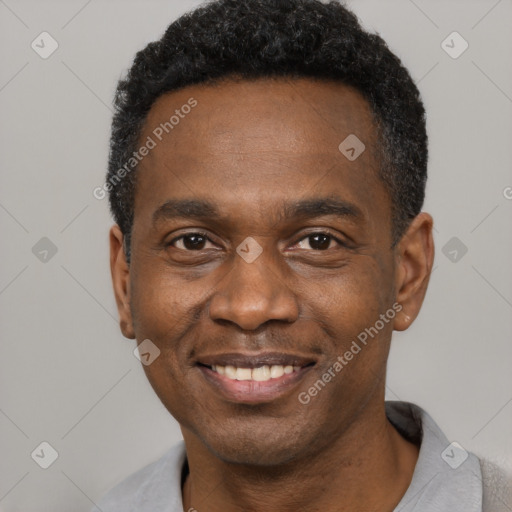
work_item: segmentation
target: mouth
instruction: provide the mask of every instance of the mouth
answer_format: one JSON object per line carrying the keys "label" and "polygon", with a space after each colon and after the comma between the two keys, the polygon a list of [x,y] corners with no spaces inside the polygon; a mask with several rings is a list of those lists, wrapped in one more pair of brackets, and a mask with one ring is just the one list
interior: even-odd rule
{"label": "mouth", "polygon": [[200,357],[196,364],[208,383],[228,401],[239,403],[259,403],[270,402],[285,395],[298,385],[305,375],[317,363],[311,358],[306,358],[294,355],[278,353],[264,353],[255,355],[233,354],[224,354]]}

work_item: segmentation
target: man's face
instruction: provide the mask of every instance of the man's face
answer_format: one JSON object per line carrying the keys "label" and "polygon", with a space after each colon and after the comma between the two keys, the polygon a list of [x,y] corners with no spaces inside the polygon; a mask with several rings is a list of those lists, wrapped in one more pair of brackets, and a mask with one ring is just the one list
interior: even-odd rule
{"label": "man's face", "polygon": [[[356,91],[340,84],[298,80],[260,81],[194,86],[161,97],[149,111],[141,141],[151,136],[158,144],[139,165],[128,289],[131,328],[139,343],[148,338],[162,353],[144,369],[157,395],[189,435],[194,435],[223,460],[260,464],[278,464],[314,453],[348,429],[357,416],[383,400],[383,384],[393,321],[387,322],[347,364],[305,405],[297,397],[308,391],[365,330],[373,326],[391,308],[396,298],[396,256],[391,247],[391,205],[385,187],[377,177],[376,132],[368,104]],[[193,97],[198,104],[159,142],[153,132]],[[353,162],[339,150],[339,144],[353,133],[367,148]],[[220,373],[213,366],[247,368],[269,366],[275,377],[269,379],[266,370]],[[211,208],[178,208],[183,200],[210,203]],[[297,367],[290,373],[283,373],[287,366]]]}

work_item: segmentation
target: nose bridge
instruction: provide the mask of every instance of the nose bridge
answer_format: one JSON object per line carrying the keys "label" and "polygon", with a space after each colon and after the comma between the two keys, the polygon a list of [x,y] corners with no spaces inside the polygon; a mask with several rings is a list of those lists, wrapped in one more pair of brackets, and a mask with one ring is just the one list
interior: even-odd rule
{"label": "nose bridge", "polygon": [[[255,260],[246,259],[238,254],[234,257],[233,266],[226,277],[221,283],[210,301],[209,313],[212,320],[226,320],[236,324],[244,330],[254,330],[264,323],[270,320],[280,320],[292,323],[298,316],[298,308],[295,297],[285,280],[284,276],[275,263],[269,251],[263,251]],[[250,248],[250,241],[248,247],[242,243],[239,247],[239,251]]]}

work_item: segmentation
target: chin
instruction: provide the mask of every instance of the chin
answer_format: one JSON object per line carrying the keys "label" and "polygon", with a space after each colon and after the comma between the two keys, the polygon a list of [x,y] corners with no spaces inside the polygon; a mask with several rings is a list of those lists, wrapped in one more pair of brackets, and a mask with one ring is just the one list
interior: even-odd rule
{"label": "chin", "polygon": [[[244,425],[228,426],[220,432],[209,431],[206,435],[198,434],[204,445],[217,457],[227,463],[255,466],[277,466],[284,465],[304,455],[308,446],[312,447],[312,440],[297,432],[290,431],[289,426],[281,429],[273,421],[269,420],[270,425],[265,429],[258,421],[249,422]],[[301,432],[308,432],[307,427]]]}
{"label": "chin", "polygon": [[236,446],[232,444],[212,447],[209,447],[217,457],[227,463],[250,466],[270,467],[282,466],[295,460],[295,453],[289,449],[284,451],[278,447],[271,445],[264,446],[252,444],[252,446],[245,444],[241,446]]}

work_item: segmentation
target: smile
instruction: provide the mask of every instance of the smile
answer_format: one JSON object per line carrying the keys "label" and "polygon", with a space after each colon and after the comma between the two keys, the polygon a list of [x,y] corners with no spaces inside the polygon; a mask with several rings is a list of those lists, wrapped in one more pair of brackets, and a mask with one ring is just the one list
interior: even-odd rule
{"label": "smile", "polygon": [[199,358],[197,365],[206,381],[215,392],[231,402],[244,403],[257,403],[270,402],[285,395],[295,388],[308,372],[315,364],[314,360],[297,356],[273,353],[250,356],[239,354],[226,354]]}
{"label": "smile", "polygon": [[245,381],[251,381],[264,382],[273,379],[279,378],[286,374],[290,374],[301,369],[301,366],[266,365],[251,369],[252,368],[245,368],[228,365],[229,366],[213,365],[212,370],[225,377],[232,380]]}

